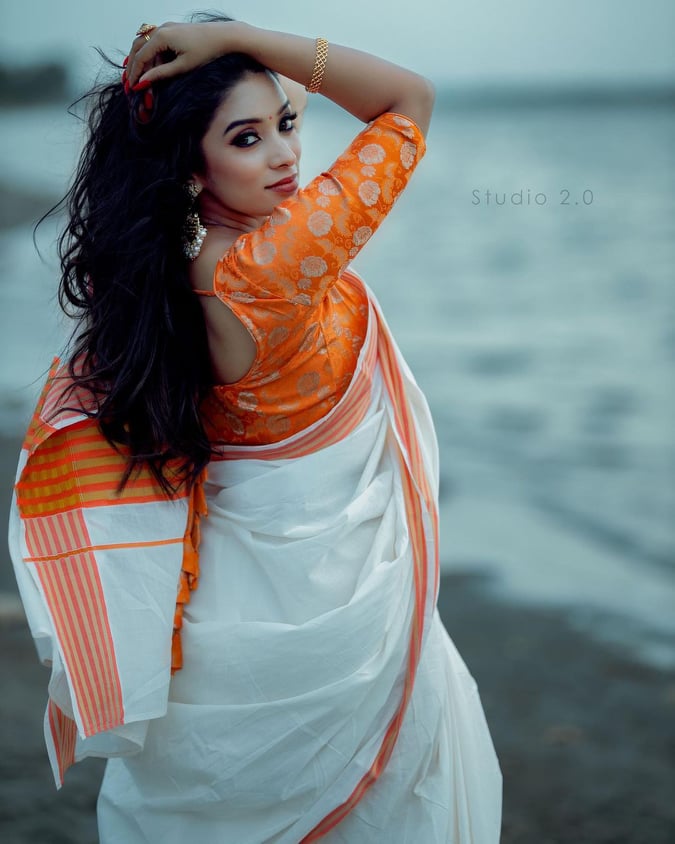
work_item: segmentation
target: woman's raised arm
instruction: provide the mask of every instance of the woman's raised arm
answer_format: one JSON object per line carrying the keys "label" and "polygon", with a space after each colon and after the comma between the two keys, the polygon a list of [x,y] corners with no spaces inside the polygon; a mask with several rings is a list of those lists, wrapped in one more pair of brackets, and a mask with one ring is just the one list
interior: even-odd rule
{"label": "woman's raised arm", "polygon": [[[134,41],[127,70],[130,84],[143,86],[190,70],[229,52],[245,52],[267,67],[304,85],[309,84],[315,64],[317,45],[315,39],[263,29],[238,21],[198,23],[166,23],[149,33],[149,41],[142,35]],[[412,71],[362,51],[330,43],[320,92],[365,123],[386,112],[396,112],[411,118],[424,133],[428,130],[434,98],[433,86],[429,80]]]}

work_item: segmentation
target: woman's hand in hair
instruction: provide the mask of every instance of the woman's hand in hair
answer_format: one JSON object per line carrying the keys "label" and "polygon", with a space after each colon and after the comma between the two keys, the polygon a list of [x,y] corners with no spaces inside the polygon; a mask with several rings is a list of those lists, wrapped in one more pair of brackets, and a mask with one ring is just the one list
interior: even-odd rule
{"label": "woman's hand in hair", "polygon": [[238,21],[216,21],[200,23],[181,23],[167,22],[148,33],[148,41],[143,35],[135,37],[129,55],[127,67],[127,77],[132,88],[140,83],[144,88],[155,82],[188,72],[215,59],[224,54],[238,50],[240,41],[238,35],[241,25]]}

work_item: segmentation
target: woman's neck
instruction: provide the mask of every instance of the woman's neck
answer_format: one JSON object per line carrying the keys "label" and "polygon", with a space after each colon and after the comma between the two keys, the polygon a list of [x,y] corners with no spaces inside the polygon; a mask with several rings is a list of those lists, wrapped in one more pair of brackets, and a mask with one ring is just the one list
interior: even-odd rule
{"label": "woman's neck", "polygon": [[256,230],[269,218],[265,216],[259,217],[246,215],[226,208],[203,197],[199,204],[199,214],[202,224],[206,226],[213,226],[230,229],[240,233],[244,233]]}

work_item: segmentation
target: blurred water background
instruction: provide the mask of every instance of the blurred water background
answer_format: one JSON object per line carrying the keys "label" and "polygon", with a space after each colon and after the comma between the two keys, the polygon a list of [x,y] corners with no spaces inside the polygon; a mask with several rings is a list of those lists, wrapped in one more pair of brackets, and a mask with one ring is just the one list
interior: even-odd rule
{"label": "blurred water background", "polygon": [[[672,92],[643,88],[631,95],[617,86],[594,90],[440,89],[427,153],[406,194],[354,265],[376,293],[398,341],[431,405],[441,448],[442,561],[445,571],[480,571],[498,592],[513,599],[569,606],[576,623],[594,635],[617,642],[650,664],[675,667],[675,115]],[[11,223],[0,231],[0,331],[4,352],[0,373],[0,432],[12,443],[23,431],[49,361],[62,347],[67,333],[55,299],[58,275],[54,243],[61,217],[44,224],[38,232],[39,258],[29,222]],[[60,103],[0,111],[0,184],[14,192],[34,196],[43,210],[66,189],[81,140],[82,125]],[[304,121],[303,179],[307,180],[331,162],[360,127],[334,107],[315,98]],[[13,590],[11,572],[3,565],[0,590]]]}

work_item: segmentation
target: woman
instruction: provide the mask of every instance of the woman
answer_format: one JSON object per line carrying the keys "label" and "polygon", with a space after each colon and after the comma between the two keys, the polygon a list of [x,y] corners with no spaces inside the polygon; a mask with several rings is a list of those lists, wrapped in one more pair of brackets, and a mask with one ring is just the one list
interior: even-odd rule
{"label": "woman", "polygon": [[[287,842],[497,842],[500,833],[501,777],[474,684],[435,611],[438,581],[438,446],[427,405],[393,340],[372,292],[348,265],[383,220],[422,156],[433,100],[430,83],[412,72],[356,50],[224,20],[140,28],[120,83],[102,88],[91,114],[90,135],[70,197],[70,224],[62,240],[62,300],[79,310],[80,330],[66,367],[56,365],[28,433],[20,465],[10,539],[17,576],[40,655],[53,666],[45,733],[58,784],[69,764],[89,754],[109,757],[98,806],[101,842]],[[368,125],[329,170],[299,189],[300,144],[287,91],[301,84],[328,97]]]}

